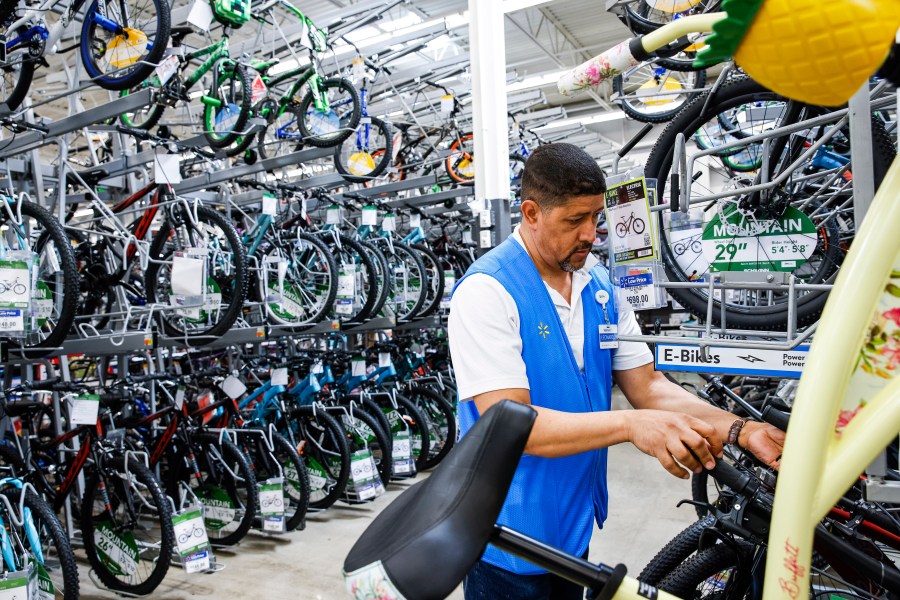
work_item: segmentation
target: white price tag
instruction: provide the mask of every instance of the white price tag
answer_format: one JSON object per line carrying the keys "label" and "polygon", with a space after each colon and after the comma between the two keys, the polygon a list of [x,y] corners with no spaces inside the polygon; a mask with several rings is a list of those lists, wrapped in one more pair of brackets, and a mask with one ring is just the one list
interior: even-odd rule
{"label": "white price tag", "polygon": [[214,16],[210,3],[206,0],[195,0],[191,7],[190,11],[187,18],[187,22],[201,32],[208,32]]}
{"label": "white price tag", "polygon": [[287,368],[277,368],[273,369],[270,378],[270,383],[274,386],[288,386],[288,372]]}
{"label": "white price tag", "polygon": [[363,57],[356,57],[352,62],[352,66],[351,77],[355,82],[360,81],[365,77],[365,62]]}
{"label": "white price tag", "polygon": [[455,274],[454,270],[445,270],[443,274],[444,280],[444,285],[443,296],[440,303],[440,308],[445,309],[449,309],[450,307],[451,297],[453,289],[456,283]]}
{"label": "white price tag", "polygon": [[351,375],[354,377],[364,377],[367,373],[365,360],[361,358],[354,358],[351,363]]}
{"label": "white price tag", "polygon": [[473,240],[472,231],[470,227],[466,227],[463,231],[462,236],[462,242],[465,244],[470,244],[474,243]]}
{"label": "white price tag", "polygon": [[372,206],[364,206],[361,212],[361,224],[364,225],[373,226],[377,225],[377,218],[378,212],[376,207]]}
{"label": "white price tag", "polygon": [[0,332],[24,332],[25,328],[24,313],[24,309],[0,309]]}
{"label": "white price tag", "polygon": [[160,82],[160,86],[165,85],[177,71],[179,64],[179,56],[174,54],[165,58],[155,69],[155,73]]}
{"label": "white price tag", "polygon": [[449,115],[452,113],[454,106],[454,99],[453,95],[442,95],[441,98],[440,111],[442,115]]}
{"label": "white price tag", "polygon": [[392,361],[391,354],[386,352],[381,352],[378,356],[378,364],[379,368],[387,368],[392,366]]}
{"label": "white price tag", "polygon": [[233,375],[229,375],[219,386],[222,391],[231,399],[236,399],[242,396],[246,392],[247,388],[245,384],[239,379]]}
{"label": "white price tag", "polygon": [[277,198],[272,194],[267,193],[263,194],[262,201],[262,213],[266,215],[275,216],[277,213]]}
{"label": "white price tag", "polygon": [[96,424],[99,410],[100,400],[100,396],[89,394],[76,397],[72,402],[71,421],[71,425],[92,425]]}
{"label": "white price tag", "polygon": [[178,515],[173,518],[173,527],[178,551],[181,556],[185,556],[195,552],[209,545],[209,541],[204,520],[200,509],[196,507],[187,508],[183,514]]}
{"label": "white price tag", "polygon": [[326,224],[336,225],[341,223],[341,211],[340,206],[336,205],[330,205],[326,211]]}
{"label": "white price tag", "polygon": [[348,315],[352,314],[353,304],[353,299],[355,295],[355,287],[356,279],[355,264],[344,264],[339,271],[338,283],[338,287],[335,304],[335,313],[343,315]]}
{"label": "white price tag", "polygon": [[180,158],[180,154],[170,154],[165,148],[157,147],[154,152],[154,178],[157,183],[163,183],[176,184],[181,182]]}
{"label": "white price tag", "polygon": [[634,310],[652,309],[657,307],[656,289],[654,283],[652,269],[648,268],[629,268],[629,274],[619,278],[618,282],[619,286],[617,296],[620,302],[628,303]]}
{"label": "white price tag", "polygon": [[414,463],[412,459],[412,450],[410,440],[409,432],[402,432],[393,435],[392,452],[392,461],[393,471],[398,474],[411,474],[414,470]]}
{"label": "white price tag", "polygon": [[324,373],[324,367],[322,362],[320,361],[316,361],[312,366],[310,370],[311,373],[316,374]]}
{"label": "white price tag", "polygon": [[417,213],[410,215],[410,228],[413,229],[421,227],[421,215]]}
{"label": "white price tag", "polygon": [[382,229],[385,231],[392,232],[396,230],[396,216],[393,214],[388,214],[383,218],[382,223]]}

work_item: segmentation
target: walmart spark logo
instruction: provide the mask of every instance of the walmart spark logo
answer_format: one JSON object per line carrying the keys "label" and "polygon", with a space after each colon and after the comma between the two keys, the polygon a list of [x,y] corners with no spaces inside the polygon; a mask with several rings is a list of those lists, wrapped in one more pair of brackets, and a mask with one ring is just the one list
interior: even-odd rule
{"label": "walmart spark logo", "polygon": [[540,335],[545,339],[550,333],[548,326],[544,325],[541,321],[539,324],[538,333]]}

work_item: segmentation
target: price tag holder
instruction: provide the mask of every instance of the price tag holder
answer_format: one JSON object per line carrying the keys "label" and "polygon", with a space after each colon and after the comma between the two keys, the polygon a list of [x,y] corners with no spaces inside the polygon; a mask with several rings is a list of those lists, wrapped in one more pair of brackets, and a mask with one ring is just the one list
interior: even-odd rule
{"label": "price tag holder", "polygon": [[341,207],[335,204],[328,207],[326,211],[326,224],[337,225],[341,223]]}
{"label": "price tag holder", "polygon": [[382,223],[382,230],[388,232],[392,232],[396,230],[396,215],[392,214],[388,214],[383,217]]}
{"label": "price tag holder", "polygon": [[361,357],[357,357],[352,359],[351,366],[351,375],[354,377],[363,377],[367,375],[366,364],[365,359]]}
{"label": "price tag holder", "polygon": [[353,311],[353,301],[355,296],[356,274],[356,267],[355,263],[350,263],[341,265],[338,275],[338,286],[335,303],[335,313],[339,315],[351,315]]}
{"label": "price tag holder", "polygon": [[263,483],[258,484],[258,491],[261,514],[263,518],[263,530],[275,533],[285,533],[283,478],[272,478]]}
{"label": "price tag holder", "polygon": [[262,201],[262,213],[266,215],[273,216],[277,215],[277,210],[278,204],[277,197],[273,194],[267,192],[263,194]]}
{"label": "price tag holder", "polygon": [[351,494],[361,501],[370,500],[384,493],[385,489],[378,473],[376,465],[370,451],[368,449],[355,451],[351,458]]}
{"label": "price tag holder", "polygon": [[177,71],[180,62],[177,54],[172,54],[165,58],[155,69],[155,74],[159,81],[159,85],[162,86],[166,84]]}
{"label": "price tag holder", "polygon": [[277,368],[272,370],[270,378],[270,383],[274,386],[288,386],[288,372],[287,368]]}
{"label": "price tag holder", "polygon": [[665,290],[656,283],[661,280],[663,268],[661,264],[655,263],[639,263],[617,266],[613,270],[613,280],[617,287],[617,298],[619,303],[629,305],[634,310],[646,310],[659,308],[666,305],[667,301]]}
{"label": "price tag holder", "polygon": [[442,115],[449,115],[453,112],[454,104],[454,95],[442,95],[441,98],[440,111]]}
{"label": "price tag holder", "polygon": [[169,153],[167,149],[163,147],[157,147],[154,151],[154,176],[157,183],[163,183],[176,184],[182,181],[180,166],[180,155],[176,153]]}
{"label": "price tag holder", "polygon": [[378,212],[376,206],[363,206],[361,213],[361,225],[376,226],[377,224],[377,220]]}
{"label": "price tag holder", "polygon": [[379,368],[388,368],[392,366],[392,361],[391,354],[387,352],[380,352],[378,356],[378,364]]}
{"label": "price tag holder", "polygon": [[190,506],[175,514],[172,521],[178,553],[182,560],[183,567],[187,573],[196,573],[210,570],[214,564],[214,558],[207,534],[205,522],[200,508],[196,506]]}
{"label": "price tag holder", "polygon": [[100,396],[93,394],[79,395],[72,401],[71,420],[71,425],[93,425],[97,423],[100,401]]}
{"label": "price tag holder", "polygon": [[229,375],[219,386],[222,391],[230,398],[234,400],[242,396],[246,392],[247,388],[245,384],[239,379],[233,375]]}

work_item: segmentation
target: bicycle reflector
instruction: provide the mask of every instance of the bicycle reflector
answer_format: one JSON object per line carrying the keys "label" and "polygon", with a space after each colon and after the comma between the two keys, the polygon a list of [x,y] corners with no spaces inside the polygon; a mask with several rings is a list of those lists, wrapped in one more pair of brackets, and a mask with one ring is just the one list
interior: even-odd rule
{"label": "bicycle reflector", "polygon": [[860,88],[885,60],[900,26],[900,3],[896,0],[726,0],[721,4],[728,17],[713,25],[713,34],[707,40],[707,48],[698,55],[694,66],[707,67],[732,57],[754,80],[784,96],[814,105],[835,106],[843,104]]}

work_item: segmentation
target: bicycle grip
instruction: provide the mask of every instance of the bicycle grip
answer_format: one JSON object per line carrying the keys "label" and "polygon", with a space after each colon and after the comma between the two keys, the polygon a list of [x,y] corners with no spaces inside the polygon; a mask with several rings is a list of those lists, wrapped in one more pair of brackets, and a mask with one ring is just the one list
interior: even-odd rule
{"label": "bicycle grip", "polygon": [[731,464],[721,459],[716,459],[716,466],[707,472],[717,481],[725,485],[739,493],[745,493],[752,494],[759,486],[759,482],[754,478],[738,469]]}
{"label": "bicycle grip", "polygon": [[774,426],[783,431],[786,431],[789,423],[790,413],[778,409],[772,406],[766,406],[762,412],[762,419],[766,422]]}
{"label": "bicycle grip", "polygon": [[150,134],[147,130],[143,129],[125,126],[121,125],[117,125],[116,130],[123,134],[130,135],[134,137],[143,140],[147,140],[151,138]]}
{"label": "bicycle grip", "polygon": [[587,88],[596,86],[637,65],[650,56],[643,49],[640,36],[625,41],[585,62],[564,74],[558,81],[557,86],[560,93],[567,96],[572,95]]}

